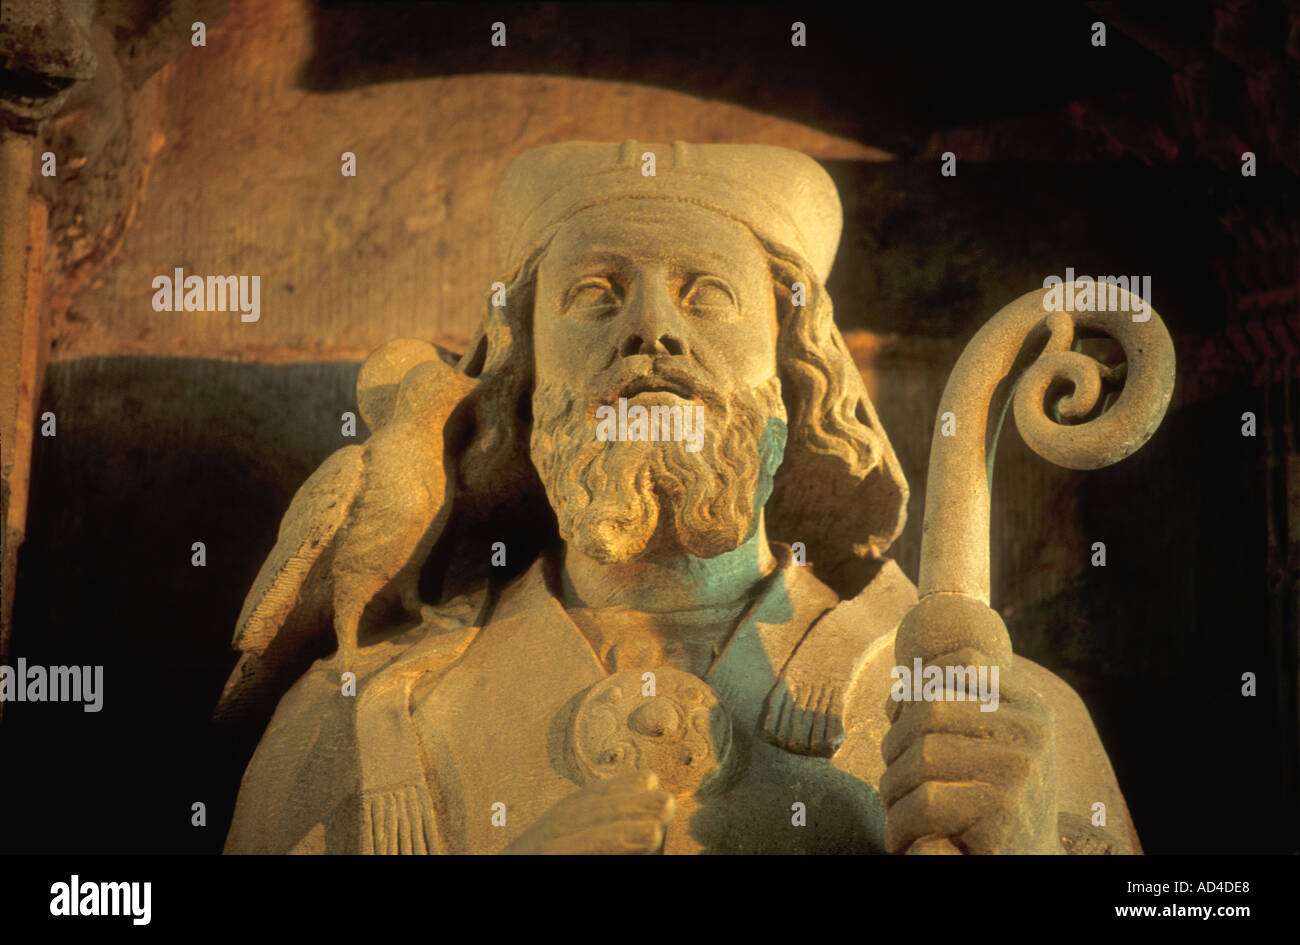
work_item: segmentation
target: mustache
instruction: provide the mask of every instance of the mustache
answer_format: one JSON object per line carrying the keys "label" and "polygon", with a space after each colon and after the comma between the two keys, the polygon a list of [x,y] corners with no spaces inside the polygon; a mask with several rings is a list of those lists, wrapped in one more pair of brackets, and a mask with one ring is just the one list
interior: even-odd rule
{"label": "mustache", "polygon": [[724,400],[724,395],[705,375],[684,365],[661,359],[626,359],[610,370],[607,378],[597,380],[596,388],[599,393],[595,401],[598,405],[615,403],[621,397],[628,398],[650,391],[666,391],[690,400],[719,404]]}

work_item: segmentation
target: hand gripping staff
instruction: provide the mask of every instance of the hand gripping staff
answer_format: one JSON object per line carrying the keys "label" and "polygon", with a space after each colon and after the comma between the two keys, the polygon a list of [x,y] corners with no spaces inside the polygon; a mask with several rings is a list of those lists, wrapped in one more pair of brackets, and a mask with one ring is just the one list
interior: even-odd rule
{"label": "hand gripping staff", "polygon": [[[895,643],[896,665],[912,667],[914,658],[938,665],[972,658],[1001,667],[1004,679],[1011,667],[1012,645],[1003,620],[990,606],[990,497],[994,450],[1007,406],[1013,401],[1016,423],[1026,443],[1040,456],[1064,467],[1080,470],[1101,468],[1127,457],[1143,445],[1160,424],[1171,398],[1175,376],[1174,346],[1161,319],[1148,303],[1118,285],[1075,282],[1026,294],[999,311],[966,346],[944,389],[932,442],[923,528],[917,603],[900,624]],[[1099,335],[1113,338],[1123,349],[1126,361],[1110,368],[1079,349],[1080,339]],[[1111,301],[1104,311],[1063,311],[1057,301],[1095,288],[1098,302]],[[910,844],[907,853],[956,853],[959,848],[947,837],[923,837]],[[1015,384],[996,409],[993,401],[1009,381]],[[894,720],[903,703],[891,702],[890,717]],[[989,419],[995,408],[998,417],[989,437]],[[1017,381],[1011,375],[1032,358]]]}

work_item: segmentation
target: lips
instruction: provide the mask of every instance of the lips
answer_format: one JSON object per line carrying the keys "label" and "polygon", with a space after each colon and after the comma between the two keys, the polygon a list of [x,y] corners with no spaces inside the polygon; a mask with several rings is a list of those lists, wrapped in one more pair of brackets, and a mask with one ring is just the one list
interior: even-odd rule
{"label": "lips", "polygon": [[694,399],[695,394],[687,383],[657,376],[637,378],[628,383],[621,392],[621,396],[630,399],[640,394],[653,393],[669,393],[685,399]]}

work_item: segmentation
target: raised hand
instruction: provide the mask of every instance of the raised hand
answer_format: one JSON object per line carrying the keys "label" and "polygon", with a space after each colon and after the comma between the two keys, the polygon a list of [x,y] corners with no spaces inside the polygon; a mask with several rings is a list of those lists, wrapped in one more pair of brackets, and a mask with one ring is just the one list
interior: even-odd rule
{"label": "raised hand", "polygon": [[[979,601],[959,595],[937,595],[923,601],[902,621],[896,642],[895,657],[901,667],[916,666],[915,660],[943,669],[943,684],[926,688],[923,700],[889,698],[887,713],[892,725],[880,746],[887,766],[879,787],[886,810],[886,849],[890,852],[1061,853],[1057,828],[1052,711],[1043,696],[1030,686],[1016,681],[1009,639],[998,615]],[[974,676],[994,685],[993,698],[980,702],[977,693],[953,685],[971,678],[947,673],[947,667],[975,668]]]}

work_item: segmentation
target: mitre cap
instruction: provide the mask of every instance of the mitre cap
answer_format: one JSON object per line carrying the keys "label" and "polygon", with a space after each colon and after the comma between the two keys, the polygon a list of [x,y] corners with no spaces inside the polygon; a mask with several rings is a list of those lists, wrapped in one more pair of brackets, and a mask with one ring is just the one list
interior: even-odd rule
{"label": "mitre cap", "polygon": [[[493,222],[502,262],[506,272],[521,262],[565,221],[589,207],[624,199],[670,199],[702,206],[747,225],[764,238],[797,251],[824,285],[835,255],[842,226],[842,209],[833,181],[816,161],[799,152],[776,146],[745,144],[654,144],[628,140],[621,143],[563,142],[532,150],[514,158],[501,177],[494,199]],[[654,176],[643,174],[645,152],[655,154]]]}

